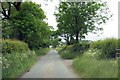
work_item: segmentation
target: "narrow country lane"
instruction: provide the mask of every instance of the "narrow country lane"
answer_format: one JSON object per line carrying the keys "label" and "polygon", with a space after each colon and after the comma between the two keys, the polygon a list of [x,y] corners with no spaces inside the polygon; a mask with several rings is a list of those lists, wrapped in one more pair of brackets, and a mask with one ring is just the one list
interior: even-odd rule
{"label": "narrow country lane", "polygon": [[78,78],[78,76],[66,66],[60,57],[57,51],[55,50],[50,50],[47,55],[44,56],[40,58],[38,62],[31,68],[29,72],[25,73],[21,78]]}

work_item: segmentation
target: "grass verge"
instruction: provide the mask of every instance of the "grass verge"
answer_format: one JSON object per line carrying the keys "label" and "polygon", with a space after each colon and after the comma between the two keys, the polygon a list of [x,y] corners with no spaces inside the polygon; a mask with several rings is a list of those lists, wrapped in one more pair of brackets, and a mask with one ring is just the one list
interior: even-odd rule
{"label": "grass verge", "polygon": [[[19,77],[28,70],[32,67],[32,65],[36,63],[38,57],[39,57],[46,54],[50,49],[48,48],[42,48],[39,50],[36,49],[31,52],[33,52],[32,55],[28,56],[27,55],[24,59],[18,56],[20,55],[17,55],[22,53],[17,52],[17,53],[6,55],[9,56],[10,56],[8,61],[6,58],[4,61],[6,64],[7,65],[9,66],[5,66],[5,69],[3,69],[2,73],[3,75],[3,79],[6,80],[9,78],[15,78]],[[10,64],[10,62],[13,63],[15,64]],[[34,52],[34,56],[33,54]],[[4,66],[2,67],[4,68]]]}
{"label": "grass verge", "polygon": [[86,78],[118,78],[118,60],[110,59],[97,59],[95,54],[94,56],[94,53],[91,52],[93,51],[88,51],[86,52],[82,55],[78,57],[75,59],[74,59],[73,63],[73,67],[76,72],[81,76],[79,77]]}

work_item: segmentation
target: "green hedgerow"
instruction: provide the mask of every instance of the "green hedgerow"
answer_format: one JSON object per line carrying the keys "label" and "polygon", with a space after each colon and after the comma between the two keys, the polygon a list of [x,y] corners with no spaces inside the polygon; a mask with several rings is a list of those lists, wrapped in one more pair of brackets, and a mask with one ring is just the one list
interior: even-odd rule
{"label": "green hedgerow", "polygon": [[99,40],[91,43],[90,48],[96,49],[100,50],[102,54],[101,53],[101,57],[110,58],[115,58],[116,50],[118,48],[120,48],[120,46],[118,46],[118,39],[112,38],[108,38],[104,40]]}

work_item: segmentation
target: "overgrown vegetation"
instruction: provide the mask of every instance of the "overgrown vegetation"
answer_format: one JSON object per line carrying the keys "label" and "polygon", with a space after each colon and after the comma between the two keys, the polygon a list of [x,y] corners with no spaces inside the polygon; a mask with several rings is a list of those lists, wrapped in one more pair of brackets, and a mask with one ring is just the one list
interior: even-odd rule
{"label": "overgrown vegetation", "polygon": [[2,62],[3,62],[2,67],[2,77],[5,78],[13,78],[19,75],[20,75],[20,73],[27,69],[32,65],[35,60],[35,53],[34,51],[30,51],[27,44],[23,42],[14,40],[3,40],[2,42],[3,46],[2,55],[3,53]]}
{"label": "overgrown vegetation", "polygon": [[114,59],[100,59],[96,58],[100,55],[98,54],[102,54],[97,50],[92,51],[94,50],[92,50],[88,50],[90,51],[86,51],[83,55],[78,57],[75,59],[74,58],[73,67],[75,70],[80,76],[80,77],[85,78],[118,78],[118,60]]}
{"label": "overgrown vegetation", "polygon": [[36,62],[38,55],[38,54],[40,55],[38,56],[43,55],[50,49],[43,48],[39,50],[32,50],[32,51],[29,49],[27,44],[23,42],[16,40],[2,40],[2,44],[3,48],[2,53],[3,54],[2,61],[3,62],[2,65],[2,77],[5,78],[14,78],[19,76],[24,72],[30,68],[33,64],[34,63]]}
{"label": "overgrown vegetation", "polygon": [[114,38],[108,38],[104,40],[99,40],[92,43],[91,42],[91,46],[89,46],[93,49],[97,49],[101,51],[101,56],[100,54],[101,58],[115,58],[116,50],[116,49],[120,48],[120,46],[118,44],[119,40]]}
{"label": "overgrown vegetation", "polygon": [[118,61],[115,56],[116,54],[116,48],[120,48],[120,46],[118,46],[118,41],[120,40],[113,38],[106,38],[108,39],[101,40],[90,42],[86,42],[82,41],[78,44],[72,45],[61,47],[58,48],[60,54],[62,58],[69,59],[74,59],[73,63],[73,67],[75,70],[80,76],[80,77],[85,78],[117,78],[118,76]]}
{"label": "overgrown vegetation", "polygon": [[[30,49],[35,48],[44,47],[48,47],[50,43],[49,44],[49,39],[51,31],[50,29],[51,27],[45,22],[46,18],[46,16],[44,12],[41,8],[41,5],[35,4],[37,3],[29,2],[22,2],[20,6],[20,10],[18,11],[13,7],[11,7],[11,12],[12,12],[10,16],[10,19],[3,19],[2,22],[2,26],[3,38],[11,39],[15,39],[23,41],[27,43]],[[4,8],[8,9],[8,6],[7,1],[6,3],[2,3]]]}
{"label": "overgrown vegetation", "polygon": [[35,52],[37,56],[45,55],[50,49],[51,48],[41,48],[39,49],[33,49]]}
{"label": "overgrown vegetation", "polygon": [[116,52],[116,48],[120,48],[120,46],[118,46],[118,42],[119,40],[113,38],[111,39],[101,40],[93,42],[89,42],[83,41],[82,40],[88,32],[94,32],[103,30],[101,26],[97,27],[99,25],[106,22],[112,16],[108,14],[109,12],[109,8],[108,8],[106,3],[102,2],[80,2],[76,3],[72,2],[73,3],[67,2],[60,2],[58,10],[55,14],[58,24],[57,23],[58,30],[54,31],[51,31],[52,27],[53,26],[49,26],[46,22],[46,16],[44,12],[41,8],[41,7],[42,6],[32,2],[16,2],[12,1],[14,2],[2,2],[0,6],[2,7],[2,11],[1,11],[3,15],[2,18],[2,29],[3,35],[2,35],[5,40],[3,40],[0,44],[2,43],[3,51],[2,49],[3,59],[2,57],[3,65],[3,78],[10,78],[15,77],[19,75],[31,66],[36,60],[36,56],[40,56],[45,54],[49,50],[48,48],[51,44],[53,48],[54,47],[65,44],[60,42],[61,41],[60,36],[66,41],[67,46],[61,47],[58,48],[60,54],[62,58],[69,59],[74,59],[74,61],[73,66],[78,73],[80,73],[81,77],[117,77],[117,71],[118,67],[117,60],[114,60]]}
{"label": "overgrown vegetation", "polygon": [[84,53],[84,51],[85,51],[89,48],[90,44],[90,42],[81,41],[80,43],[73,45],[66,46],[60,47],[58,47],[59,53],[60,54],[62,58],[69,59],[73,59],[80,55]]}
{"label": "overgrown vegetation", "polygon": [[35,62],[37,57],[45,54],[49,50],[48,48],[50,44],[49,39],[50,41],[51,30],[52,26],[50,27],[46,21],[46,16],[40,5],[30,1],[31,2],[22,2],[22,0],[19,1],[21,2],[12,1],[14,2],[4,2],[0,3],[2,8],[0,12],[1,12],[2,16],[2,34],[3,42],[1,38],[1,40],[0,44],[2,44],[2,60],[3,64],[2,67],[3,69],[2,74],[3,78],[14,78],[18,76],[23,72],[24,72],[31,67],[34,62]]}
{"label": "overgrown vegetation", "polygon": [[27,51],[29,51],[28,45],[25,43],[17,40],[7,39],[6,40],[2,40],[2,54],[3,56],[9,54],[11,54],[16,51],[16,52],[20,52],[23,53]]}

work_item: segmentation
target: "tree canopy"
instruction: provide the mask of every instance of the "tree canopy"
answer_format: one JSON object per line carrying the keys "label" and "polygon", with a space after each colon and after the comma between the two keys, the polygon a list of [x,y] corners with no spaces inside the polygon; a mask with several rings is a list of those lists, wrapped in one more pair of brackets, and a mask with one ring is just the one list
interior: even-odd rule
{"label": "tree canopy", "polygon": [[108,15],[109,10],[107,6],[107,3],[105,2],[76,2],[78,3],[74,2],[61,2],[59,5],[59,6],[56,13],[55,14],[58,24],[58,26],[57,24],[58,30],[61,34],[61,36],[63,36],[67,42],[67,44],[70,44],[71,41],[75,42],[79,42],[79,40],[83,39],[81,38],[85,38],[85,34],[86,36],[88,32],[91,32],[101,30],[104,28],[96,26],[99,25],[103,23],[107,23],[106,22],[110,17],[109,13]]}
{"label": "tree canopy", "polygon": [[49,38],[51,30],[50,31],[50,26],[47,25],[49,24],[45,22],[46,16],[44,12],[41,8],[41,6],[35,3],[31,2],[24,2],[22,3],[21,4],[21,9],[18,11],[16,11],[15,7],[12,7],[11,10],[12,11],[11,18],[6,20],[4,20],[2,21],[3,25],[2,24],[3,30],[3,38],[6,38],[17,39],[25,42],[28,43],[29,47],[31,48],[35,47],[39,48],[41,45],[41,47],[45,46],[43,47],[50,45],[48,44],[49,42]]}

